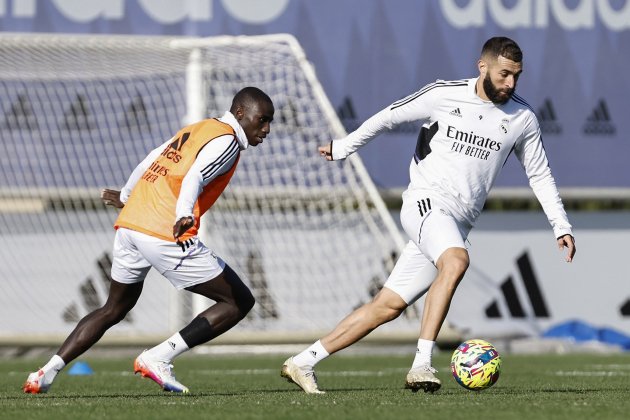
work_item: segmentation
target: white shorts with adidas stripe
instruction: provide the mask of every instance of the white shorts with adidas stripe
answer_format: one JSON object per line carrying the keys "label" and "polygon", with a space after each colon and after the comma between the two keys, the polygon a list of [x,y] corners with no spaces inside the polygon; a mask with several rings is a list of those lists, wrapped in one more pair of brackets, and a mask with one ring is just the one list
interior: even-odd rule
{"label": "white shorts with adidas stripe", "polygon": [[142,282],[152,266],[170,281],[173,286],[179,290],[211,280],[223,272],[225,265],[224,261],[208,248],[196,237],[191,238],[181,245],[163,240],[135,231],[123,228],[119,228],[116,232],[113,249],[113,262],[111,272],[113,280],[126,284]]}
{"label": "white shorts with adidas stripe", "polygon": [[467,222],[459,220],[442,204],[439,199],[428,190],[407,190],[403,195],[403,203],[400,215],[402,227],[410,240],[405,247],[384,286],[398,294],[407,304],[412,304],[426,291],[437,275],[435,263],[446,249],[454,247],[465,248],[465,241],[471,228]]}

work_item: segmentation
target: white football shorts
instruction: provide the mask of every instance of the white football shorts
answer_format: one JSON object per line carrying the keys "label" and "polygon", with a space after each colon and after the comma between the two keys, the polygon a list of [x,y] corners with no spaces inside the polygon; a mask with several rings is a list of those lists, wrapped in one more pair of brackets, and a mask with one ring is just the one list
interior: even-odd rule
{"label": "white football shorts", "polygon": [[167,278],[175,288],[179,290],[211,280],[223,272],[226,263],[217,256],[196,237],[189,239],[185,248],[176,243],[166,241],[135,231],[123,228],[119,228],[116,233],[113,249],[113,262],[111,272],[112,277],[115,281],[126,284],[143,282],[151,266]]}
{"label": "white football shorts", "polygon": [[400,215],[402,227],[410,239],[402,252],[384,286],[398,294],[409,305],[413,303],[425,293],[437,275],[435,263],[446,249],[454,247],[465,248],[465,241],[471,228],[468,224],[457,219],[435,199],[428,194],[420,192],[409,193],[405,191]]}

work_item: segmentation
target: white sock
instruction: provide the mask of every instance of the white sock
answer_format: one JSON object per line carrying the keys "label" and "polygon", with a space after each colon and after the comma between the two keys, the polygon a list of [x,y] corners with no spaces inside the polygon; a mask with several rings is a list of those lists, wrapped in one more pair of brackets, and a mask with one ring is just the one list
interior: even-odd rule
{"label": "white sock", "polygon": [[146,351],[146,354],[153,358],[167,362],[171,362],[175,357],[190,349],[178,332],[160,344]]}
{"label": "white sock", "polygon": [[419,338],[415,357],[411,368],[417,368],[424,365],[428,366],[432,366],[432,353],[435,345],[435,341],[420,339]]}
{"label": "white sock", "polygon": [[41,383],[50,386],[54,380],[56,376],[66,365],[66,364],[60,356],[54,355],[41,369],[44,373],[44,377],[40,379]]}
{"label": "white sock", "polygon": [[297,355],[293,357],[293,361],[300,367],[313,367],[319,362],[329,356],[329,353],[325,349],[319,340]]}
{"label": "white sock", "polygon": [[66,365],[66,364],[60,356],[56,355],[54,355],[42,368],[42,370],[46,373],[50,371],[58,372],[63,369]]}

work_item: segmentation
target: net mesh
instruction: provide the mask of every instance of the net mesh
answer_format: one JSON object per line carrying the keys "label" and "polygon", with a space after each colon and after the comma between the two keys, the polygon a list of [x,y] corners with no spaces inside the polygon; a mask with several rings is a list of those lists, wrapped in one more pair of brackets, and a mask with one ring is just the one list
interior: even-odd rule
{"label": "net mesh", "polygon": [[[187,94],[191,82],[188,70],[193,49],[201,53],[199,85],[205,117],[221,116],[229,107],[234,94],[244,86],[257,85],[272,97],[276,111],[271,133],[263,145],[244,152],[232,181],[218,202],[204,217],[201,239],[241,275],[257,297],[257,305],[235,331],[271,333],[318,332],[331,327],[352,309],[371,298],[390,271],[398,245],[388,217],[357,157],[345,162],[325,162],[317,155],[317,147],[340,135],[338,122],[332,117],[317,81],[310,76],[308,64],[291,38],[246,37],[197,40],[166,38],[0,35],[0,130],[4,152],[0,156],[0,230],[4,246],[0,251],[0,273],[10,313],[18,313],[17,320],[4,317],[0,322],[0,334],[66,334],[78,319],[104,303],[110,281],[112,225],[117,213],[99,203],[100,187],[120,188],[143,157],[179,130],[191,115]],[[148,276],[140,302],[114,332],[120,334],[167,334],[187,323],[194,314],[212,303],[177,292],[153,270]],[[404,321],[393,328],[410,328]]]}

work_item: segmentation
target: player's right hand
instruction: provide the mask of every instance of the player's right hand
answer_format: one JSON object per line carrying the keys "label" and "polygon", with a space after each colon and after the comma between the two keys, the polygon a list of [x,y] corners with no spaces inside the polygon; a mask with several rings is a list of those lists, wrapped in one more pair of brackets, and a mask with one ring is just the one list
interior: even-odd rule
{"label": "player's right hand", "polygon": [[320,155],[326,158],[326,160],[331,161],[333,160],[332,153],[332,142],[331,142],[324,146],[320,146],[318,149]]}
{"label": "player's right hand", "polygon": [[565,260],[568,262],[572,262],[575,254],[576,253],[576,249],[574,237],[568,234],[566,234],[557,239],[559,249],[562,250],[566,247],[568,250],[567,255]]}
{"label": "player's right hand", "polygon": [[194,226],[194,219],[191,217],[182,217],[177,221],[173,227],[173,237],[177,242],[180,236],[181,236],[189,229]]}
{"label": "player's right hand", "polygon": [[116,190],[107,189],[103,189],[101,192],[101,198],[104,204],[118,208],[124,208],[124,203],[120,199],[120,191]]}

